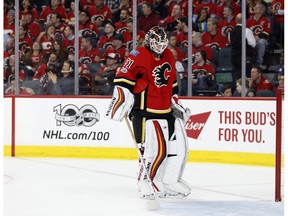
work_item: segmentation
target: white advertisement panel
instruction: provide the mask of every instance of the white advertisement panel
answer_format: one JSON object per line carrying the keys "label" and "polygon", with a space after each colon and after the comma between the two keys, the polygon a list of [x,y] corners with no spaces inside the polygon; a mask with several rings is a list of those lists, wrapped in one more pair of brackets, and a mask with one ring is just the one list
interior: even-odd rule
{"label": "white advertisement panel", "polygon": [[212,150],[227,151],[248,152],[271,153],[275,153],[276,123],[276,102],[271,100],[218,100],[183,100],[183,104],[191,109],[191,114],[190,118],[185,126],[189,138],[190,148],[194,150]]}
{"label": "white advertisement panel", "polygon": [[[110,99],[98,98],[16,98],[16,145],[39,145],[62,146],[90,146],[113,147],[133,147],[133,143],[125,122],[115,122],[104,117]],[[191,117],[185,125],[191,150],[227,151],[267,153],[274,153],[275,149],[275,144],[276,104],[275,100],[237,100],[183,99],[182,102],[185,107],[189,107],[191,111]]]}

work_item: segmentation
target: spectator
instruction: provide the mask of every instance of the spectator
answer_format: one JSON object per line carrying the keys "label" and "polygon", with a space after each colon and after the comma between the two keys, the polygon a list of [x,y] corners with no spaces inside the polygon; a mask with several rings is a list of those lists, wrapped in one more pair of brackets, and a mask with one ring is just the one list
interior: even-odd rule
{"label": "spectator", "polygon": [[97,48],[93,48],[92,43],[92,38],[90,37],[85,37],[81,39],[81,49],[79,53],[79,62],[80,64],[97,63],[99,62],[101,57],[101,53]]}
{"label": "spectator", "polygon": [[13,10],[9,10],[6,15],[6,17],[8,18],[4,19],[4,28],[5,32],[9,34],[10,35],[14,35],[15,31],[15,11]]}
{"label": "spectator", "polygon": [[216,96],[228,97],[232,97],[232,87],[229,85],[222,85],[221,90],[221,91],[216,94]]}
{"label": "spectator", "polygon": [[36,40],[41,32],[41,28],[38,22],[34,21],[32,17],[32,12],[30,11],[23,11],[22,13],[22,17],[21,24],[26,30],[27,28],[27,34],[32,40]]}
{"label": "spectator", "polygon": [[39,80],[46,74],[47,70],[50,70],[55,72],[56,74],[60,67],[60,63],[61,64],[58,60],[58,57],[56,53],[52,52],[49,56],[47,63],[44,63],[38,67],[33,77],[33,80]]}
{"label": "spectator", "polygon": [[122,32],[127,30],[127,23],[128,19],[130,19],[129,11],[126,9],[122,9],[120,13],[120,17],[119,21],[115,23],[115,28],[116,32],[121,34]]}
{"label": "spectator", "polygon": [[[213,58],[212,49],[211,47],[203,44],[202,39],[202,34],[199,32],[194,32],[192,35],[192,56],[193,60],[196,52],[196,51],[200,50],[204,50],[206,53],[206,58],[207,62],[211,63]],[[186,60],[188,57],[188,55],[186,55]],[[195,62],[193,61],[192,61],[193,63]]]}
{"label": "spectator", "polygon": [[221,34],[222,33],[218,30],[217,21],[215,18],[209,18],[207,22],[207,32],[204,32],[202,36],[202,39],[203,43],[218,51],[223,48],[229,45],[229,42],[227,38]]}
{"label": "spectator", "polygon": [[125,58],[126,46],[124,44],[124,39],[122,35],[120,34],[115,34],[112,41],[115,52],[115,53],[119,55],[119,60],[117,61],[121,63],[123,62]]}
{"label": "spectator", "polygon": [[75,38],[74,27],[71,25],[67,25],[64,31],[64,32],[63,45],[66,50],[67,54],[72,53],[76,52],[75,51]]}
{"label": "spectator", "polygon": [[133,31],[133,20],[134,19],[130,18],[126,21],[126,31],[121,31],[121,35],[122,33],[124,40],[125,45],[126,43],[126,48],[129,50],[132,43]]}
{"label": "spectator", "polygon": [[159,26],[162,26],[167,31],[175,31],[175,28],[178,24],[178,20],[182,17],[183,11],[181,7],[182,6],[175,4],[177,5],[174,5],[171,15],[167,17],[163,20],[160,20],[159,22]]}
{"label": "spectator", "polygon": [[[240,12],[236,17],[236,23],[237,23],[235,27],[230,33],[230,43],[232,48],[231,51],[231,58],[234,70],[234,76],[235,80],[240,78],[241,77],[242,59],[242,15]],[[246,65],[247,71],[249,71],[250,67],[249,65],[253,62],[254,62],[255,51],[256,41],[254,37],[253,33],[250,28],[246,28]],[[248,74],[245,75],[248,76]]]}
{"label": "spectator", "polygon": [[211,64],[207,63],[207,60],[206,53],[204,50],[200,50],[195,52],[195,62],[192,66],[192,73],[193,75],[192,82],[194,94],[198,95],[197,91],[202,90],[208,90],[214,87],[214,81],[215,73],[214,68]]}
{"label": "spectator", "polygon": [[215,18],[216,16],[217,5],[211,0],[200,0],[198,4],[195,6],[193,14],[193,22],[194,24],[197,18],[199,13],[197,12],[202,8],[206,8],[208,13],[208,16],[211,18]]}
{"label": "spectator", "polygon": [[84,11],[80,11],[79,16],[79,36],[80,38],[85,37],[92,37],[96,39],[98,37],[99,33],[98,29],[96,24],[91,22],[91,20],[89,12],[82,10]]}
{"label": "spectator", "polygon": [[233,14],[231,14],[235,17],[240,13],[241,9],[239,5],[233,0],[222,0],[222,4],[217,7],[217,16],[215,16],[219,19],[223,19],[224,18],[223,13],[225,5],[226,6],[231,6],[233,9]]}
{"label": "spectator", "polygon": [[61,4],[61,0],[51,0],[50,6],[46,6],[42,11],[40,14],[39,21],[43,22],[44,24],[47,23],[49,24],[50,22],[51,15],[52,13],[56,13],[60,15],[63,20],[61,21],[65,21],[66,17],[66,10]]}
{"label": "spectator", "polygon": [[256,41],[256,65],[260,67],[263,63],[263,59],[268,45],[268,40],[270,35],[271,27],[271,23],[268,17],[265,16],[265,7],[261,2],[254,7],[254,16],[251,16],[247,21],[247,28],[249,28],[253,31]]}
{"label": "spectator", "polygon": [[206,8],[200,8],[198,11],[198,15],[193,26],[194,31],[198,32],[203,33],[207,31],[207,21],[209,17],[208,13]]}
{"label": "spectator", "polygon": [[[8,59],[7,67],[4,69],[4,73],[3,77],[4,79],[4,83],[6,83],[12,78],[10,77],[15,77],[15,55],[13,54],[14,55],[10,55]],[[24,81],[25,79],[25,71],[21,69],[19,69],[19,80]]]}
{"label": "spectator", "polygon": [[[16,90],[15,83],[15,79],[14,75],[10,77],[8,82],[7,84],[7,88],[5,90],[4,94],[7,95],[15,95],[16,93],[15,88]],[[19,95],[31,95],[35,94],[33,90],[32,89],[27,87],[23,87],[22,84],[23,83],[20,79],[19,84]]]}
{"label": "spectator", "polygon": [[55,37],[55,27],[51,25],[52,26],[47,26],[45,31],[40,33],[36,41],[37,41],[42,45],[42,49],[44,53],[49,54],[51,52],[53,41],[54,43]]}
{"label": "spectator", "polygon": [[161,20],[161,16],[153,12],[153,5],[150,3],[145,2],[142,4],[142,8],[143,16],[139,18],[138,28],[146,33],[154,26],[157,26],[158,22]]}
{"label": "spectator", "polygon": [[186,17],[181,17],[178,21],[177,30],[177,34],[176,36],[177,40],[177,44],[183,49],[187,49],[188,47],[188,18]]}
{"label": "spectator", "polygon": [[33,71],[36,72],[36,69],[43,63],[45,59],[44,58],[44,53],[43,53],[41,44],[39,42],[35,41],[32,46],[32,50],[28,53],[26,58],[27,58],[28,61],[30,66],[31,66]]}
{"label": "spectator", "polygon": [[22,16],[22,13],[28,11],[30,11],[32,14],[32,18],[34,21],[38,21],[39,17],[38,12],[34,7],[33,2],[33,0],[22,0],[22,2],[20,6],[20,11],[18,12],[20,12],[19,16],[21,20]]}
{"label": "spectator", "polygon": [[49,69],[42,79],[42,84],[38,93],[38,94],[59,95],[73,95],[74,93],[74,88],[75,84],[74,79],[74,71],[73,67],[74,63],[67,60],[65,60],[63,64],[61,72],[62,76],[58,77],[57,72],[50,70],[49,72]]}
{"label": "spectator", "polygon": [[105,25],[104,30],[104,35],[102,35],[99,39],[98,43],[97,44],[97,48],[101,48],[106,49],[109,47],[113,47],[113,43],[111,42],[113,42],[112,38],[115,34],[115,27],[113,23],[109,22],[108,21]]}
{"label": "spectator", "polygon": [[24,53],[26,54],[27,52],[31,50],[33,44],[33,40],[29,37],[28,37],[26,33],[27,33],[26,29],[22,26],[19,26],[19,51],[21,51],[24,55]]}
{"label": "spectator", "polygon": [[8,37],[6,41],[5,47],[7,48],[4,51],[4,60],[10,56],[15,54],[15,41],[14,37]]}
{"label": "spectator", "polygon": [[100,27],[104,27],[105,21],[109,21],[112,22],[112,18],[113,19],[111,10],[108,6],[104,4],[104,0],[94,0],[95,4],[95,6],[92,6],[88,8],[88,11],[91,17],[91,22],[95,23],[98,28]]}
{"label": "spectator", "polygon": [[175,50],[175,51],[177,54],[177,60],[181,62],[183,61],[183,53],[181,49],[177,46],[177,41],[176,34],[171,34],[169,35],[168,36],[168,48],[171,50]]}
{"label": "spectator", "polygon": [[272,9],[271,12],[274,18],[274,25],[273,32],[274,32],[273,36],[275,41],[275,44],[280,48],[284,48],[284,0],[273,0],[271,4]]}
{"label": "spectator", "polygon": [[230,32],[231,32],[236,25],[236,20],[233,14],[234,14],[234,10],[232,6],[228,5],[229,6],[224,6],[223,12],[223,16],[222,20],[219,21],[218,26],[223,36],[225,36],[227,39]]}
{"label": "spectator", "polygon": [[[246,97],[253,97],[255,96],[255,92],[254,90],[250,88],[248,79],[246,77],[245,82],[244,92]],[[233,95],[233,96],[240,97],[242,94],[242,80],[241,78],[236,80],[236,90]]]}
{"label": "spectator", "polygon": [[272,83],[267,79],[262,76],[262,69],[261,67],[253,66],[251,70],[251,78],[248,78],[249,84],[249,85],[256,93],[262,90],[264,90],[273,91],[274,89]]}
{"label": "spectator", "polygon": [[95,84],[96,86],[95,93],[99,95],[112,95],[114,87],[113,81],[116,74],[120,67],[119,66],[119,55],[116,53],[109,53],[107,56],[106,63],[101,68],[95,76]]}
{"label": "spectator", "polygon": [[[4,77],[4,83],[5,83],[10,80],[11,77],[15,77],[15,56],[14,54],[10,56],[9,56],[7,64],[7,66],[4,70],[4,74],[3,79]],[[24,81],[26,77],[25,71],[19,68],[19,80]]]}
{"label": "spectator", "polygon": [[104,0],[104,5],[108,6],[110,8],[112,15],[112,20],[110,20],[114,22],[113,23],[117,22],[118,21],[117,17],[117,13],[119,9],[120,4],[120,0]]}
{"label": "spectator", "polygon": [[164,3],[164,0],[154,0],[153,2],[154,12],[159,15],[160,15],[162,19],[165,19],[168,15],[168,10]]}
{"label": "spectator", "polygon": [[62,40],[56,40],[53,42],[52,51],[53,52],[55,52],[57,54],[59,61],[63,62],[65,59],[66,61],[68,56],[66,50],[63,44]]}
{"label": "spectator", "polygon": [[[204,50],[200,50],[195,52],[195,62],[192,66],[192,76],[193,94],[194,94],[198,95],[197,91],[202,90],[209,90],[215,88],[215,81],[214,83],[215,72],[214,68],[211,64],[207,63],[206,54]],[[186,75],[183,79],[182,86],[182,90],[181,95],[187,95],[187,92],[184,91],[188,88],[187,77]]]}
{"label": "spectator", "polygon": [[128,0],[120,0],[120,4],[119,9],[114,15],[114,19],[118,21],[120,18],[120,14],[121,10],[126,9],[131,17],[132,13],[132,1]]}
{"label": "spectator", "polygon": [[55,28],[55,40],[62,40],[64,37],[64,31],[67,25],[63,22],[62,23],[62,19],[60,15],[56,13],[52,13],[50,18],[50,22],[49,25],[53,25]]}
{"label": "spectator", "polygon": [[66,16],[65,24],[66,23],[69,25],[73,25],[74,27],[75,23],[75,2],[73,1],[71,1],[70,5],[70,9]]}

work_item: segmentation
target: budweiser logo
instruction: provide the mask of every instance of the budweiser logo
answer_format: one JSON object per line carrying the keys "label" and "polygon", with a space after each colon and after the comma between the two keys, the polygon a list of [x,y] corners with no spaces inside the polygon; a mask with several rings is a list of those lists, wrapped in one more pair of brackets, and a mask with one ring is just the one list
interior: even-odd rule
{"label": "budweiser logo", "polygon": [[209,112],[203,113],[195,115],[191,115],[187,122],[186,121],[185,127],[188,138],[189,137],[194,139],[198,139],[199,136],[201,132],[205,126],[206,123],[208,118],[210,115],[211,111]]}

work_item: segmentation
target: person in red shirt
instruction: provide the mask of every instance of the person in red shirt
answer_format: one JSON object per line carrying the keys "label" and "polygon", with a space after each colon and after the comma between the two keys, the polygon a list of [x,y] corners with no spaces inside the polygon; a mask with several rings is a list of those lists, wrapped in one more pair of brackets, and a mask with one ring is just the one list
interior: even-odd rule
{"label": "person in red shirt", "polygon": [[22,0],[22,4],[20,5],[20,9],[19,14],[20,20],[22,17],[22,13],[28,11],[30,11],[32,14],[32,18],[34,21],[38,21],[39,17],[37,10],[34,8],[33,1],[31,0]]}
{"label": "person in red shirt", "polygon": [[[164,196],[178,196],[185,197],[189,195],[191,191],[190,186],[182,180],[184,165],[187,157],[185,143],[186,135],[183,123],[185,124],[189,117],[189,111],[182,108],[182,118],[173,115],[177,108],[180,108],[178,97],[178,86],[177,82],[174,57],[171,51],[167,48],[168,44],[168,40],[166,32],[158,26],[154,26],[145,34],[145,46],[139,47],[132,51],[123,63],[114,80],[115,85],[111,102],[105,116],[111,119],[121,121],[124,117],[128,123],[127,115],[131,119],[134,131],[133,136],[136,142],[139,146],[139,153],[141,160],[139,168],[138,181],[138,187],[143,198],[151,199],[155,198],[156,191]],[[147,133],[144,132],[148,130],[151,135]],[[157,136],[152,136],[156,132]],[[172,135],[176,132],[177,136]],[[146,178],[149,176],[151,181]]]}
{"label": "person in red shirt", "polygon": [[252,30],[256,40],[256,54],[257,52],[256,59],[256,65],[260,67],[263,63],[264,59],[263,60],[268,44],[268,40],[270,36],[271,28],[271,23],[269,18],[265,16],[266,7],[262,3],[258,3],[254,8],[254,16],[250,16],[250,17],[247,21],[247,28],[249,28]]}
{"label": "person in red shirt", "polygon": [[33,77],[33,80],[41,80],[41,79],[47,72],[47,70],[53,70],[57,71],[59,68],[60,62],[58,61],[58,57],[56,53],[52,52],[49,57],[47,63],[44,63],[38,67]]}
{"label": "person in red shirt", "polygon": [[223,15],[224,7],[227,6],[231,6],[233,9],[233,14],[232,14],[235,18],[241,10],[239,5],[233,0],[222,0],[222,4],[217,7],[217,18],[221,19],[225,17]]}
{"label": "person in red shirt", "polygon": [[[212,52],[212,48],[209,46],[203,44],[202,39],[202,34],[199,32],[193,32],[192,37],[192,63],[195,63],[195,53],[199,50],[204,50],[206,53],[206,59],[208,63],[211,63],[213,58]],[[188,60],[188,53],[186,53],[186,55],[184,59]]]}
{"label": "person in red shirt", "polygon": [[29,37],[27,36],[26,31],[27,33],[26,29],[22,26],[19,26],[19,51],[23,52],[21,53],[26,53],[31,50],[33,44],[33,40]]}
{"label": "person in red shirt", "polygon": [[52,13],[51,16],[49,25],[53,25],[55,28],[55,40],[62,40],[64,37],[64,31],[67,25],[65,24],[67,23],[62,22],[62,19],[60,15],[56,13]]}
{"label": "person in red shirt", "polygon": [[63,20],[61,21],[65,21],[66,17],[66,9],[61,5],[61,1],[59,0],[51,0],[51,2],[50,6],[46,6],[42,11],[40,14],[39,21],[43,22],[44,23],[49,23],[50,21],[51,15],[52,13],[56,13],[60,15],[61,16]]}
{"label": "person in red shirt", "polygon": [[44,62],[44,53],[42,51],[42,47],[40,43],[36,41],[35,41],[32,46],[32,48],[28,54],[27,58],[30,63],[29,66],[31,66],[33,71],[35,72],[40,65]]}
{"label": "person in red shirt", "polygon": [[22,24],[27,30],[27,34],[32,40],[36,40],[39,35],[41,32],[41,28],[38,22],[34,21],[32,18],[32,13],[29,11],[25,11],[23,12],[22,13],[22,21],[21,19]]}
{"label": "person in red shirt", "polygon": [[79,37],[92,37],[97,38],[99,33],[98,29],[96,24],[91,22],[91,17],[88,11],[82,10],[79,15]]}
{"label": "person in red shirt", "polygon": [[207,62],[206,52],[203,50],[197,50],[195,54],[195,63],[193,64],[192,65],[193,80],[193,84],[196,84],[197,80],[198,82],[199,77],[205,77],[210,75],[213,81],[215,76],[215,71],[213,65],[212,65],[208,63]]}
{"label": "person in red shirt", "polygon": [[168,47],[170,49],[176,50],[174,51],[177,53],[177,57],[178,59],[177,60],[181,62],[183,61],[183,53],[181,49],[177,46],[177,39],[175,34],[170,34],[168,37],[169,42]]}
{"label": "person in red shirt", "polygon": [[158,25],[164,27],[166,31],[174,31],[176,26],[177,26],[178,22],[176,21],[178,20],[182,17],[183,11],[181,7],[182,6],[175,4],[177,5],[174,5],[171,15],[162,20],[159,21]]}
{"label": "person in red shirt", "polygon": [[122,31],[126,31],[127,29],[127,20],[130,19],[129,11],[126,9],[122,9],[120,13],[120,17],[119,21],[115,23],[115,31],[116,29],[117,33],[121,33]]}
{"label": "person in red shirt", "polygon": [[177,43],[183,50],[184,48],[187,49],[188,47],[188,29],[189,31],[188,24],[188,18],[186,17],[181,17],[178,21],[177,29],[178,29],[176,37],[177,39]]}
{"label": "person in red shirt", "polygon": [[221,33],[217,26],[217,20],[214,18],[209,18],[207,22],[207,32],[204,32],[202,36],[202,40],[204,44],[209,46],[212,48],[217,50],[218,51],[223,48],[229,45],[229,42],[227,38],[221,34]]}
{"label": "person in red shirt", "polygon": [[14,10],[10,10],[7,12],[6,19],[4,19],[4,30],[7,32],[5,33],[9,33],[9,35],[14,35],[15,31],[15,12]]}
{"label": "person in red shirt", "polygon": [[274,88],[271,82],[267,79],[262,76],[262,69],[261,67],[253,66],[250,74],[251,78],[248,78],[249,84],[250,86],[256,93],[263,90],[274,91]]}
{"label": "person in red shirt", "polygon": [[102,35],[99,39],[97,44],[97,48],[101,48],[106,49],[110,47],[113,47],[113,42],[112,38],[115,34],[115,27],[113,23],[109,22],[108,21],[105,25],[104,30],[104,35]]}
{"label": "person in red shirt", "polygon": [[94,0],[95,6],[90,6],[87,11],[88,11],[91,17],[91,21],[96,24],[97,27],[103,27],[105,23],[103,22],[108,21],[112,21],[113,16],[112,15],[111,9],[106,5],[104,5],[104,0]]}
{"label": "person in red shirt", "polygon": [[64,31],[64,35],[63,44],[65,48],[67,53],[69,54],[70,53],[74,53],[75,51],[75,41],[74,26],[70,25],[66,26],[66,27]]}
{"label": "person in red shirt", "polygon": [[223,12],[223,16],[222,20],[219,21],[218,26],[223,36],[225,36],[228,40],[229,34],[233,29],[236,25],[236,19],[234,15],[234,10],[232,6],[230,5],[226,6],[224,6]]}
{"label": "person in red shirt", "polygon": [[92,38],[90,37],[83,37],[81,40],[81,49],[79,53],[79,60],[80,64],[94,63],[98,63],[101,57],[101,53],[97,48],[93,48],[92,43]]}
{"label": "person in red shirt", "polygon": [[37,42],[41,43],[44,53],[49,54],[52,48],[52,45],[55,39],[55,27],[51,25],[52,26],[47,26],[45,31],[40,33],[36,41],[39,41]]}
{"label": "person in red shirt", "polygon": [[145,32],[146,33],[152,28],[150,27],[156,26],[159,22],[162,19],[160,15],[154,13],[152,9],[153,5],[150,3],[144,2],[142,6],[142,8],[143,16],[139,18],[138,22],[138,30],[141,30]]}
{"label": "person in red shirt", "polygon": [[211,0],[199,0],[201,1],[197,4],[196,5],[194,9],[193,16],[193,24],[196,20],[198,15],[198,10],[200,10],[202,8],[206,8],[208,13],[208,16],[211,18],[215,18],[216,16],[217,9],[217,5]]}

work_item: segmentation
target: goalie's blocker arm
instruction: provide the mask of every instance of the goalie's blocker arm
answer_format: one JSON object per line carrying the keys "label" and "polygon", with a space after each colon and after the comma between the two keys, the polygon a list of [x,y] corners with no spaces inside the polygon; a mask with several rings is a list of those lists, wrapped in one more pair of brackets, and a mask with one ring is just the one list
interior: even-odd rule
{"label": "goalie's blocker arm", "polygon": [[125,116],[129,115],[130,112],[134,104],[134,95],[126,88],[121,86],[115,85],[113,93],[112,98],[107,111],[105,115],[105,117],[118,121],[122,121]]}

